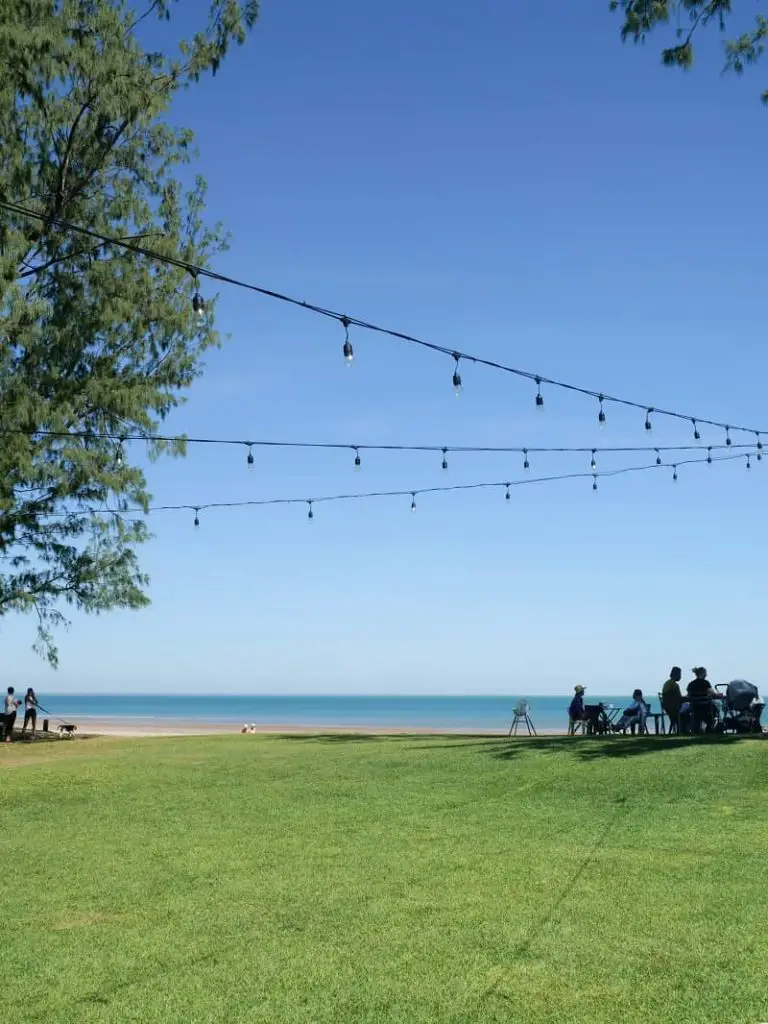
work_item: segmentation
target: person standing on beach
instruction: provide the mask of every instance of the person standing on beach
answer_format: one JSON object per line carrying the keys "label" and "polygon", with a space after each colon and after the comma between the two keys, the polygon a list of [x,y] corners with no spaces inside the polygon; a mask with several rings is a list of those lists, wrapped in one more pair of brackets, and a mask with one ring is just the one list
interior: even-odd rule
{"label": "person standing on beach", "polygon": [[21,732],[22,737],[26,734],[27,725],[31,723],[31,731],[33,736],[35,736],[37,711],[38,704],[34,689],[30,686],[26,692],[24,700],[25,710],[24,720]]}
{"label": "person standing on beach", "polygon": [[15,691],[13,686],[9,686],[7,690],[7,694],[5,698],[4,715],[4,741],[10,743],[16,719],[17,711],[21,701],[15,698]]}

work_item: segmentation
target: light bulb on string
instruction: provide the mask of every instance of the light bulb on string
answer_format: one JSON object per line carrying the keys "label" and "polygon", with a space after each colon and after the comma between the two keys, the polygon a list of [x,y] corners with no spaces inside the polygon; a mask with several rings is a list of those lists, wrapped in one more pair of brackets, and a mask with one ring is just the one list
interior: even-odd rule
{"label": "light bulb on string", "polygon": [[530,463],[528,457],[528,450],[523,448],[522,453],[524,456],[523,469],[527,472],[530,468]]}
{"label": "light bulb on string", "polygon": [[604,401],[604,396],[600,395],[598,399],[599,403],[598,425],[601,429],[605,427],[606,423],[606,415],[604,411],[603,405]]}
{"label": "light bulb on string", "polygon": [[195,529],[199,529],[200,525],[200,521],[199,516],[200,509],[195,507],[194,511],[195,513],[194,522],[193,524]]}
{"label": "light bulb on string", "polygon": [[462,380],[459,371],[460,354],[454,352],[453,357],[455,361],[455,366],[452,381],[456,396],[459,397],[462,391]]}
{"label": "light bulb on string", "polygon": [[192,298],[192,307],[197,317],[199,322],[201,322],[205,319],[206,307],[205,301],[199,291],[199,283],[196,277],[194,280],[195,291]]}
{"label": "light bulb on string", "polygon": [[340,321],[345,331],[345,336],[343,346],[343,355],[346,367],[351,367],[354,359],[354,349],[349,337],[350,320],[346,316],[342,316]]}
{"label": "light bulb on string", "polygon": [[444,447],[442,450],[442,457],[443,455],[441,467],[443,471],[447,471],[448,469],[447,454],[448,450]]}
{"label": "light bulb on string", "polygon": [[124,464],[124,438],[121,437],[117,446],[115,454],[115,464],[117,468],[122,468]]}
{"label": "light bulb on string", "polygon": [[732,444],[732,440],[730,436],[730,427],[727,425],[725,429],[726,433],[726,438],[725,443],[729,448]]}
{"label": "light bulb on string", "polygon": [[593,474],[593,481],[592,488],[595,493],[598,489],[598,479],[596,474]]}
{"label": "light bulb on string", "polygon": [[360,471],[361,467],[361,459],[359,449],[356,447],[353,449],[355,453],[354,466],[355,471]]}
{"label": "light bulb on string", "polygon": [[413,514],[416,512],[416,493],[413,491],[411,495],[412,499],[410,510]]}
{"label": "light bulb on string", "polygon": [[693,437],[695,442],[699,442],[701,439],[701,435],[699,431],[696,419],[692,419],[692,424],[694,428],[694,433]]}
{"label": "light bulb on string", "polygon": [[713,461],[712,456],[712,448],[708,446],[707,453],[707,463],[711,465]]}
{"label": "light bulb on string", "polygon": [[646,432],[652,432],[652,423],[650,418],[652,413],[654,412],[654,408],[648,408],[646,414],[645,424],[644,424]]}
{"label": "light bulb on string", "polygon": [[510,485],[508,482],[505,486],[506,487],[505,500],[510,502],[511,498]]}
{"label": "light bulb on string", "polygon": [[544,400],[543,396],[541,392],[541,378],[537,376],[535,380],[537,387],[537,393],[535,399],[535,404],[538,409],[543,410],[544,404]]}
{"label": "light bulb on string", "polygon": [[751,469],[751,458],[750,454],[746,454],[746,469],[749,470]]}
{"label": "light bulb on string", "polygon": [[656,465],[661,467],[662,463],[662,459],[660,454],[659,449],[654,449],[656,454]]}
{"label": "light bulb on string", "polygon": [[248,469],[253,470],[255,463],[254,456],[252,450],[252,446],[249,442],[248,447],[247,459],[246,460]]}
{"label": "light bulb on string", "polygon": [[596,449],[593,449],[591,453],[591,458],[590,467],[593,473],[597,471],[596,454]]}
{"label": "light bulb on string", "polygon": [[677,482],[678,478],[678,474],[677,465],[673,465],[673,482]]}
{"label": "light bulb on string", "polygon": [[763,445],[761,440],[761,436],[760,432],[756,432],[756,440],[757,438],[756,448],[758,452],[762,452],[763,448]]}
{"label": "light bulb on string", "polygon": [[308,509],[308,520],[312,521],[314,519],[313,504],[314,503],[310,500],[307,501]]}

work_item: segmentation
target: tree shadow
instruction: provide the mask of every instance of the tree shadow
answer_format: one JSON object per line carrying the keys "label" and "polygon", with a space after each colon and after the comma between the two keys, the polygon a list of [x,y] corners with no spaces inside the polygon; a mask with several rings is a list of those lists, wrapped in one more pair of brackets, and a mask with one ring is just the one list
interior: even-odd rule
{"label": "tree shadow", "polygon": [[11,745],[18,744],[23,744],[26,746],[38,746],[41,744],[67,742],[68,743],[73,741],[80,742],[84,740],[99,738],[98,734],[78,733],[69,736],[63,737],[56,731],[52,731],[44,732],[40,729],[35,735],[27,734],[15,733],[12,739]]}
{"label": "tree shadow", "polygon": [[496,759],[511,760],[527,756],[533,753],[553,753],[572,756],[576,760],[587,762],[605,758],[616,758],[623,759],[645,755],[662,754],[667,750],[693,746],[716,746],[760,739],[758,735],[713,734],[698,736],[658,736],[626,737],[617,735],[606,737],[541,736],[537,737],[490,737],[484,740],[473,739],[471,743],[420,743],[416,745],[421,749],[462,750],[484,751]]}
{"label": "tree shadow", "polygon": [[[425,733],[417,730],[412,732],[405,731],[389,732],[382,730],[371,733],[361,730],[342,730],[294,733],[273,733],[278,738],[292,741],[349,742],[379,741],[394,742],[409,742],[416,746],[420,745],[425,748],[440,749],[441,744],[430,742],[430,736],[437,740],[453,740],[442,745],[447,749],[462,745],[468,746],[481,745],[483,739],[497,740],[503,738],[498,735],[482,736],[475,732],[461,733]],[[422,740],[421,745],[413,742],[417,740]],[[470,740],[474,743],[460,743]]]}
{"label": "tree shadow", "polygon": [[[699,736],[655,736],[629,737],[615,736],[607,738],[603,737],[559,737],[544,748],[554,752],[570,749],[574,756],[580,761],[587,762],[605,758],[623,759],[647,755],[663,755],[665,751],[694,746],[720,746],[742,741],[750,737],[718,734],[705,735]],[[497,757],[505,759],[516,754],[502,748],[496,753]]]}
{"label": "tree shadow", "polygon": [[367,742],[388,739],[407,738],[405,737],[392,737],[383,735],[360,732],[320,732],[318,733],[296,733],[274,734],[279,738],[283,740],[306,742],[340,743],[349,742]]}

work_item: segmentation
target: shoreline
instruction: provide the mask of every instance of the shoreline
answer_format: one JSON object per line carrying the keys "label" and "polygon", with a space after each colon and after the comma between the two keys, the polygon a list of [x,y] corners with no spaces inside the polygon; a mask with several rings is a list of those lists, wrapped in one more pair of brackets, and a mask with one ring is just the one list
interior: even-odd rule
{"label": "shoreline", "polygon": [[[495,738],[507,738],[508,729],[457,728],[453,727],[367,725],[363,724],[339,725],[280,723],[255,723],[255,731],[242,734],[243,724],[232,722],[216,722],[197,720],[94,718],[79,718],[74,715],[72,721],[77,727],[76,736],[151,737],[173,737],[219,735],[262,735],[267,734],[300,735],[335,734],[358,734],[388,736],[418,735],[431,736],[473,736]],[[567,729],[545,729],[537,731],[539,736],[566,735]],[[57,726],[53,724],[50,733],[57,734]],[[527,736],[527,731],[520,730],[517,736]]]}

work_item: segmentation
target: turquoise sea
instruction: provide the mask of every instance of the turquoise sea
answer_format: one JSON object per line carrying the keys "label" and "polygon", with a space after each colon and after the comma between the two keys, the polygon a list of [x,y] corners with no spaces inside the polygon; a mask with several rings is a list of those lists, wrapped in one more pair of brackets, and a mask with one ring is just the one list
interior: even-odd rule
{"label": "turquoise sea", "polygon": [[[515,704],[521,699],[528,700],[534,725],[541,730],[563,728],[567,725],[567,708],[570,696],[407,696],[283,696],[207,694],[203,695],[63,694],[47,695],[40,690],[37,698],[52,718],[86,722],[90,718],[123,720],[196,721],[228,723],[319,727],[376,727],[501,730],[508,728]],[[631,696],[602,696],[589,694],[588,703],[603,702],[626,706]]]}

